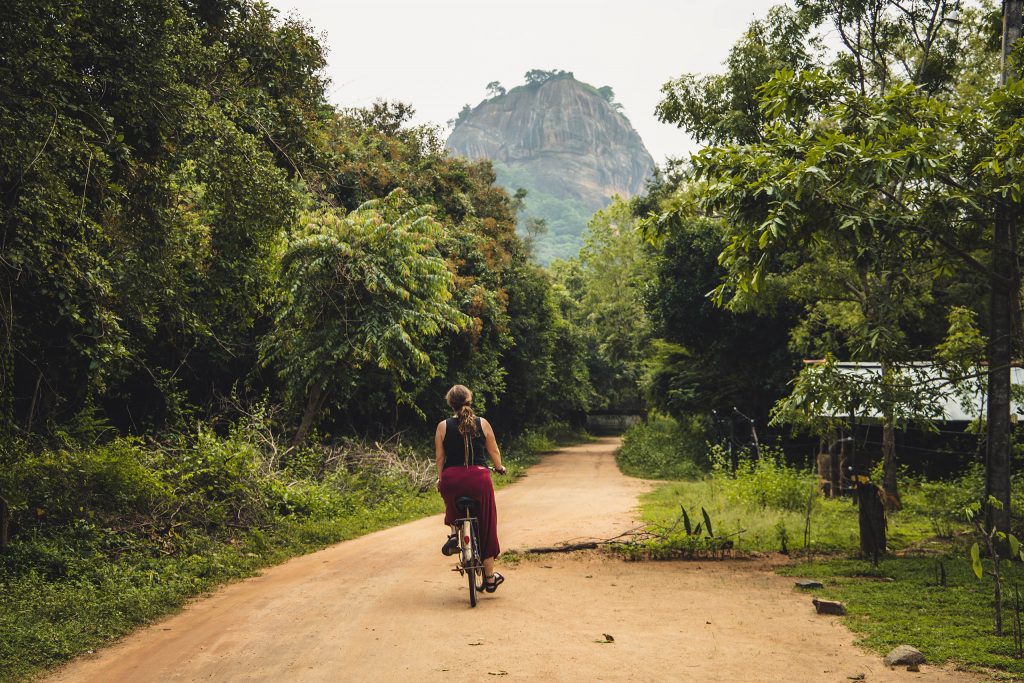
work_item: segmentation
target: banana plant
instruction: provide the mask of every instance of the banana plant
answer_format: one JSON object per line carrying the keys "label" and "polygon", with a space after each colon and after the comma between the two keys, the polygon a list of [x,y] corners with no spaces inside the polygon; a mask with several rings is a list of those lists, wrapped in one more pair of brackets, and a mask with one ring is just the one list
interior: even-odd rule
{"label": "banana plant", "polygon": [[[1002,559],[1015,559],[1024,560],[1024,551],[1019,540],[1012,534],[1000,531],[993,526],[987,526],[982,512],[983,508],[981,503],[975,503],[964,510],[967,520],[973,525],[981,541],[973,543],[970,549],[970,556],[973,572],[980,581],[985,573],[981,555],[981,542],[992,559],[992,569],[987,572],[994,579],[994,605],[995,635],[1002,636],[1002,608],[1001,599],[1002,593],[1000,563]],[[989,495],[987,505],[997,510],[1002,508],[1001,501]],[[1000,556],[1000,549],[1005,549],[1009,552],[1005,558]]]}
{"label": "banana plant", "polygon": [[714,536],[712,525],[709,515],[705,508],[701,507],[703,522],[698,522],[694,527],[685,508],[681,506],[681,510],[684,527],[687,536],[700,536],[702,531],[702,526],[708,537],[713,538]]}

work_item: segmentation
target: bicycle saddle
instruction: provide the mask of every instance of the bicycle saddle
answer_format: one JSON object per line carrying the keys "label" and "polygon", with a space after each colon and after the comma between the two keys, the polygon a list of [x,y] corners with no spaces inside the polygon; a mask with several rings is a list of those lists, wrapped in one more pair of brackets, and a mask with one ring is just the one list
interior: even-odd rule
{"label": "bicycle saddle", "polygon": [[478,503],[474,498],[466,496],[461,496],[456,501],[456,506],[460,509],[468,508],[473,509],[477,507]]}

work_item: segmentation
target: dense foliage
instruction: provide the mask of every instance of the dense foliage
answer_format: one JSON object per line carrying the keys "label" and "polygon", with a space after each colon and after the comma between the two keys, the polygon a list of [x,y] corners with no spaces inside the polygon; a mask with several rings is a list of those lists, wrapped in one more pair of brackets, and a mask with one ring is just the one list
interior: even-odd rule
{"label": "dense foliage", "polygon": [[650,285],[653,251],[646,245],[630,203],[616,197],[610,205],[592,216],[583,235],[584,244],[577,258],[553,263],[550,269],[560,286],[568,295],[568,318],[575,322],[585,344],[589,379],[593,390],[591,408],[638,412],[646,406],[643,393],[645,360],[650,356],[651,333],[649,320],[644,304]]}
{"label": "dense foliage", "polygon": [[[15,2],[0,17],[0,127],[8,141],[0,154],[0,551],[14,553],[5,570],[33,572],[47,564],[18,554],[70,536],[86,540],[67,551],[97,553],[112,561],[129,551],[142,557],[202,553],[194,547],[304,519],[363,514],[381,503],[414,495],[423,484],[362,474],[363,462],[331,460],[330,445],[353,437],[379,439],[404,430],[415,443],[443,413],[443,392],[456,381],[475,389],[477,410],[491,416],[502,440],[557,419],[574,421],[592,398],[582,338],[568,314],[568,296],[530,258],[529,247],[515,234],[518,204],[496,185],[492,166],[449,157],[435,127],[410,125],[411,107],[382,101],[364,109],[340,110],[325,100],[324,50],[309,27],[296,18],[284,19],[260,0],[88,2]],[[256,411],[273,437],[242,425]]]}
{"label": "dense foliage", "polygon": [[[1008,504],[1009,358],[1020,342],[1009,319],[1020,320],[1020,280],[1007,255],[1019,244],[1013,227],[1021,195],[1016,163],[1007,157],[1018,139],[1020,81],[996,87],[1000,11],[990,3],[923,2],[822,2],[803,0],[754,22],[730,52],[723,75],[685,75],[666,84],[658,116],[689,131],[704,147],[686,163],[679,162],[642,202],[650,233],[659,245],[660,273],[651,307],[657,353],[649,387],[656,406],[677,416],[710,408],[734,425],[739,414],[752,424],[786,423],[827,436],[848,428],[850,406],[880,422],[887,498],[897,506],[895,430],[934,419],[938,394],[905,370],[924,360],[933,363],[965,397],[989,381],[990,462],[989,488]],[[826,364],[807,365],[792,389],[786,386],[802,357],[880,362],[874,382],[841,399],[841,387],[827,387]],[[820,420],[826,405],[836,419]],[[984,361],[991,370],[978,376]]]}
{"label": "dense foliage", "polygon": [[[449,158],[434,128],[408,126],[409,106],[378,103],[365,110],[335,110],[324,100],[323,50],[307,27],[295,19],[282,20],[260,2],[188,3],[154,0],[136,3],[21,3],[3,16],[1,123],[12,142],[3,149],[2,347],[3,425],[6,432],[44,436],[84,411],[122,431],[139,433],[181,426],[195,417],[215,415],[221,399],[235,392],[247,400],[264,395],[289,407],[288,422],[295,431],[338,425],[369,431],[421,424],[421,415],[438,415],[438,389],[458,379],[477,388],[483,405],[498,407],[515,423],[540,422],[580,406],[559,396],[560,380],[551,356],[566,333],[548,280],[529,264],[515,230],[515,209],[487,164]],[[518,363],[534,373],[525,387],[507,391],[508,366]],[[550,330],[552,342],[520,352]]]}

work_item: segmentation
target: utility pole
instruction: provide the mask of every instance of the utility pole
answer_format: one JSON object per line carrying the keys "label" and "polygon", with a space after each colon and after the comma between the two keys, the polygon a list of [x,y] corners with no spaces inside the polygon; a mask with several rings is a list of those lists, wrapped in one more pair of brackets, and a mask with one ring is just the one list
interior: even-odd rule
{"label": "utility pole", "polygon": [[[1012,327],[1015,283],[1015,260],[1013,232],[1016,228],[1015,209],[1006,199],[998,200],[994,223],[993,254],[990,303],[991,326],[988,359],[989,366],[988,383],[986,493],[1002,503],[1002,509],[988,508],[989,524],[1001,531],[1008,532],[1010,524],[1011,425],[1010,416],[1011,406],[1010,393],[1013,331]],[[1021,27],[1024,16],[1024,0],[1003,0],[1003,17],[1001,82],[1004,86],[1018,76],[1016,68],[1010,58],[1013,47],[1021,35]]]}

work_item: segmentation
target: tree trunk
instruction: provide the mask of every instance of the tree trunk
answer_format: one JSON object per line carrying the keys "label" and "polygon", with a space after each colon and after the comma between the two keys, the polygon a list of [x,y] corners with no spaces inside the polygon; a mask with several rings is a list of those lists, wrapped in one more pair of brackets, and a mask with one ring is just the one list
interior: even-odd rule
{"label": "tree trunk", "polygon": [[895,448],[895,432],[891,414],[885,417],[882,436],[883,450],[883,466],[884,470],[883,485],[886,509],[890,511],[900,509],[902,506],[898,491],[897,478],[897,470]]}
{"label": "tree trunk", "polygon": [[986,514],[988,526],[1004,532],[1009,531],[1010,513],[1011,398],[1012,322],[1010,285],[1013,273],[1012,256],[1008,248],[1011,225],[1007,207],[1001,207],[996,215],[993,251],[993,274],[990,297],[990,337],[988,356],[986,486],[986,501],[990,495],[1001,503],[1001,510],[988,505]]}
{"label": "tree trunk", "polygon": [[861,551],[864,556],[872,559],[873,564],[877,565],[879,557],[886,552],[887,545],[885,508],[881,500],[883,492],[873,483],[864,482],[857,484],[858,519],[859,525]]}
{"label": "tree trunk", "polygon": [[319,415],[321,409],[326,398],[326,392],[321,384],[315,384],[310,392],[299,427],[292,441],[292,446],[298,446],[303,442]]}
{"label": "tree trunk", "polygon": [[[1010,463],[1011,447],[1010,396],[1012,349],[1012,312],[1015,270],[1012,233],[1016,229],[1014,212],[1002,202],[997,208],[994,225],[993,256],[990,301],[990,341],[988,351],[988,385],[987,406],[986,499],[990,495],[1001,503],[1001,510],[986,505],[986,520],[989,526],[1008,533],[1010,522]],[[1004,85],[1017,77],[1009,59],[1014,45],[1021,36],[1022,15],[1024,15],[1024,0],[1003,0],[1002,65],[1000,82]]]}
{"label": "tree trunk", "polygon": [[895,448],[895,435],[893,409],[891,394],[892,372],[890,363],[886,361],[881,361],[880,365],[884,394],[882,443],[883,459],[883,484],[885,507],[888,511],[901,509],[901,502],[899,497],[897,479],[897,468]]}

